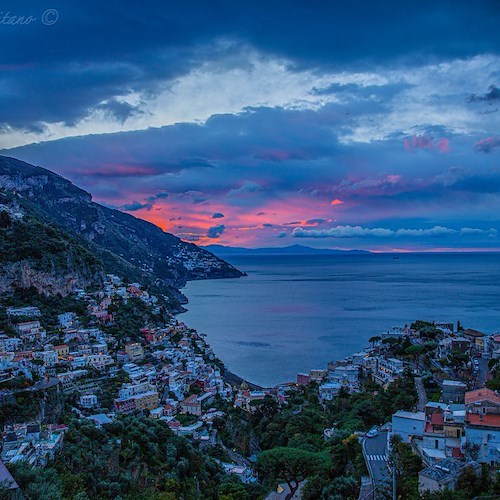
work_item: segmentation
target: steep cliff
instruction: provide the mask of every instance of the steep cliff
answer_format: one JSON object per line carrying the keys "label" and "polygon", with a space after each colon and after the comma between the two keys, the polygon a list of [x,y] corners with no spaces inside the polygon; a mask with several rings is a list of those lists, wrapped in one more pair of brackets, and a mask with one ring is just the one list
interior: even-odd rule
{"label": "steep cliff", "polygon": [[85,288],[89,286],[101,286],[104,275],[104,266],[101,260],[72,237],[57,228],[42,222],[22,211],[4,192],[0,191],[0,294],[13,291],[17,288],[35,288],[40,294],[66,296],[76,288]]}
{"label": "steep cliff", "polygon": [[12,158],[0,156],[0,188],[12,196],[20,209],[46,223],[56,227],[75,238],[102,262],[106,271],[119,273],[134,279],[149,280],[170,291],[170,295],[179,297],[178,288],[184,285],[187,280],[235,277],[243,276],[241,272],[215,255],[192,244],[184,242],[173,235],[165,232],[155,225],[116,210],[105,207],[92,201],[91,195],[57,174]]}

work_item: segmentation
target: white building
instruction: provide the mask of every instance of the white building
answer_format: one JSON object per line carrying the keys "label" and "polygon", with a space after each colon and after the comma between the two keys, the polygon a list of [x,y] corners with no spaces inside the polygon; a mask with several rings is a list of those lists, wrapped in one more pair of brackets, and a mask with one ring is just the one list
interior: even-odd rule
{"label": "white building", "polygon": [[342,388],[343,384],[338,382],[327,382],[329,383],[322,384],[319,388],[319,395],[322,400],[330,401],[339,394],[340,389]]}
{"label": "white building", "polygon": [[422,437],[424,432],[425,422],[425,412],[411,412],[399,410],[392,417],[392,433],[400,435],[405,443],[409,443],[412,436],[417,436]]}
{"label": "white building", "polygon": [[0,351],[7,352],[13,352],[19,349],[23,341],[19,338],[13,337],[8,337],[5,335],[1,335],[0,338]]}
{"label": "white building", "polygon": [[56,352],[52,350],[47,350],[49,351],[34,352],[33,355],[34,358],[43,360],[45,365],[48,366],[53,366],[58,363],[58,356]]}
{"label": "white building", "polygon": [[59,323],[63,328],[67,328],[71,326],[76,318],[76,314],[72,312],[66,312],[59,315],[58,314],[58,319]]}
{"label": "white building", "polygon": [[375,369],[373,372],[373,376],[378,383],[383,384],[390,383],[394,381],[398,378],[402,376],[404,368],[404,364],[401,360],[394,358],[377,358],[377,361]]}
{"label": "white building", "polygon": [[86,394],[88,395],[84,395],[80,396],[80,405],[86,408],[92,408],[97,406],[98,404],[98,399],[96,395],[92,394]]}

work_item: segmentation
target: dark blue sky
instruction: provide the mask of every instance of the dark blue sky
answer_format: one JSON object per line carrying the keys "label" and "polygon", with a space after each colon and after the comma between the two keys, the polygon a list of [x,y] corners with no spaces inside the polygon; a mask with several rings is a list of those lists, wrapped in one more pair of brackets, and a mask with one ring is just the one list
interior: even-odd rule
{"label": "dark blue sky", "polygon": [[137,214],[189,240],[257,246],[302,243],[319,246],[387,249],[497,248],[500,175],[500,107],[499,2],[234,2],[129,2],[5,1],[0,5],[0,147],[3,153],[55,170],[92,192],[97,200]]}

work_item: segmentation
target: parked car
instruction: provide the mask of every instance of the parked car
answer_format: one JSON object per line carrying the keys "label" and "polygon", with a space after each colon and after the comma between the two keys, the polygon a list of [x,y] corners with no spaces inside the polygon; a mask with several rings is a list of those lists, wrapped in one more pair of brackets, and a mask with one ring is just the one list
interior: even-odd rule
{"label": "parked car", "polygon": [[376,428],[374,428],[372,429],[366,433],[366,437],[368,438],[372,438],[378,435],[379,434],[379,430]]}

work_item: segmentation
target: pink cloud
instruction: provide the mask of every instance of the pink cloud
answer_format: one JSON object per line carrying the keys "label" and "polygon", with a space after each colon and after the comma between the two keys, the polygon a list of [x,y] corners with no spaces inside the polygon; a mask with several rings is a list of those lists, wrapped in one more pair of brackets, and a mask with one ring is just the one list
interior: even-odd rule
{"label": "pink cloud", "polygon": [[500,147],[500,137],[495,137],[491,136],[493,137],[488,137],[477,142],[474,147],[475,150],[481,152],[487,153],[491,152],[494,148]]}
{"label": "pink cloud", "polygon": [[407,151],[414,152],[417,150],[422,150],[426,149],[431,150],[437,150],[440,152],[445,153],[449,152],[449,141],[447,138],[435,139],[431,136],[419,135],[415,135],[410,137],[403,140],[404,147]]}
{"label": "pink cloud", "polygon": [[449,141],[447,138],[443,138],[437,143],[436,147],[439,151],[445,153],[449,152]]}
{"label": "pink cloud", "polygon": [[337,199],[332,200],[331,205],[333,206],[340,205],[344,203],[343,201],[337,198]]}

